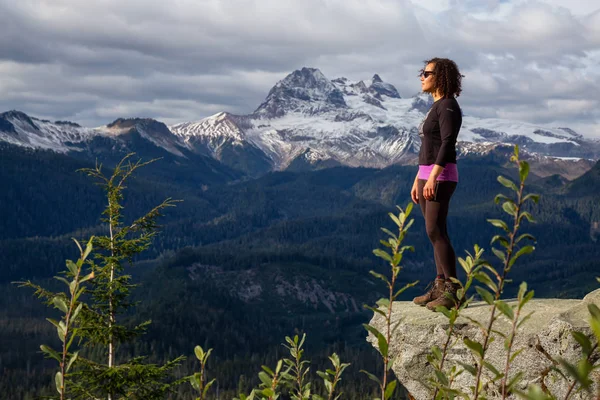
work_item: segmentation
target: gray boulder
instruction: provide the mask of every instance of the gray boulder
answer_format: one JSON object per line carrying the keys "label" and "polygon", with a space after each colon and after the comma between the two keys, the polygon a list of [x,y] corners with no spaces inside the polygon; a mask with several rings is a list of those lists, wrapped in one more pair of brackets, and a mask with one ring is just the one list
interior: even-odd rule
{"label": "gray boulder", "polygon": [[[600,307],[600,289],[588,294],[583,300],[559,299],[532,299],[521,312],[523,316],[533,311],[532,317],[520,327],[512,350],[524,349],[514,360],[509,371],[509,379],[518,371],[524,371],[520,387],[524,391],[529,384],[545,385],[558,398],[564,398],[570,385],[554,371],[549,371],[552,364],[550,358],[563,358],[574,364],[581,356],[581,348],[571,335],[572,330],[582,331],[595,343],[588,324],[589,319],[588,304],[593,302]],[[433,374],[433,367],[426,361],[431,347],[437,344],[441,349],[445,341],[449,321],[442,314],[432,312],[411,302],[395,302],[393,306],[392,325],[401,321],[390,340],[389,353],[394,360],[392,368],[397,378],[416,400],[433,398],[428,381]],[[483,332],[465,317],[469,317],[487,326],[490,314],[490,306],[482,302],[475,302],[467,308],[457,322],[454,335],[445,366],[457,365],[458,361],[476,366],[476,360],[471,351],[464,345],[463,338],[483,342]],[[489,347],[486,359],[500,371],[504,370],[506,356],[503,337],[494,333],[495,339]],[[472,393],[469,388],[474,385],[474,377],[466,371],[458,377],[453,386],[467,393]],[[485,394],[488,399],[501,398],[498,382],[485,385]],[[507,334],[510,329],[509,321],[502,316],[495,323],[494,328]],[[377,314],[369,323],[385,334],[384,318]],[[574,392],[569,399],[592,399],[593,395],[584,391]],[[377,340],[370,333],[366,339],[377,348]],[[489,382],[492,374],[484,369],[485,382]]]}

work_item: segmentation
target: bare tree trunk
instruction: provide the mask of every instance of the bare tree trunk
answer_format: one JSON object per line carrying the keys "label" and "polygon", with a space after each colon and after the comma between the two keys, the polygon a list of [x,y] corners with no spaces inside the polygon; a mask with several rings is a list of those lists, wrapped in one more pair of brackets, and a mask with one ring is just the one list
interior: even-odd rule
{"label": "bare tree trunk", "polygon": [[[114,311],[113,307],[112,284],[114,277],[114,264],[111,263],[110,283],[109,286],[111,288],[109,294],[109,321],[108,325],[109,329],[108,359],[108,367],[111,368],[114,366],[114,345],[113,340],[112,327],[115,321]],[[114,256],[114,246],[113,225],[112,214],[109,221],[110,236],[111,256],[115,257]],[[107,399],[112,400],[112,395],[110,392]],[[110,208],[110,202],[109,205]]]}

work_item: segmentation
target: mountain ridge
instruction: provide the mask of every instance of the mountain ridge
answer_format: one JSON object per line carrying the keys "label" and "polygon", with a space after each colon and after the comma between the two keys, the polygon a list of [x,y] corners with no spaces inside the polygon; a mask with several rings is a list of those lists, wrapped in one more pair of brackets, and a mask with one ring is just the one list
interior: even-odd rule
{"label": "mountain ridge", "polygon": [[[152,118],[119,118],[103,127],[87,128],[68,121],[52,122],[35,118],[14,110],[0,114],[0,140],[23,146],[49,149],[59,152],[80,152],[98,137],[116,141],[120,147],[132,135],[138,135],[143,139],[179,158],[189,158],[191,154],[207,156],[251,176],[259,176],[268,171],[299,167],[316,169],[339,165],[381,168],[395,164],[414,164],[419,150],[418,126],[431,106],[432,98],[424,93],[403,99],[396,88],[375,74],[369,79],[354,82],[343,77],[330,80],[317,68],[304,67],[289,74],[274,85],[263,102],[250,115],[239,115],[223,112],[195,121],[179,123],[169,126]],[[535,157],[575,158],[595,160],[600,159],[600,142],[587,138],[567,127],[551,128],[517,121],[473,117],[465,114],[458,144],[459,152],[463,156],[484,153],[498,146],[519,144],[523,152]]]}

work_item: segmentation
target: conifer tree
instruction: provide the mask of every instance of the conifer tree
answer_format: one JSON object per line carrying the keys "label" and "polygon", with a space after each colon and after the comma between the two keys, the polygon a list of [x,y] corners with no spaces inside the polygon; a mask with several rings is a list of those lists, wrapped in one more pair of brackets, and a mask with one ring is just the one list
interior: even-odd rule
{"label": "conifer tree", "polygon": [[124,354],[118,354],[119,345],[126,343],[142,334],[150,321],[131,327],[126,326],[124,313],[134,305],[130,301],[131,290],[137,285],[131,284],[131,276],[126,273],[126,266],[134,261],[135,256],[147,249],[158,231],[157,219],[161,216],[164,209],[175,205],[175,201],[168,198],[141,217],[128,224],[124,223],[123,208],[123,193],[126,183],[135,171],[151,162],[131,161],[133,154],[129,154],[116,166],[110,178],[104,175],[101,166],[80,170],[96,180],[106,193],[107,205],[103,214],[107,229],[107,234],[94,237],[94,259],[89,264],[96,277],[90,283],[89,300],[82,310],[78,334],[85,344],[98,359],[82,359],[79,372],[73,374],[75,398],[105,398],[109,400],[126,399],[162,399],[167,391],[181,381],[169,382],[170,370],[179,364],[183,357],[179,357],[161,366],[144,362],[144,357],[138,356],[130,359]]}

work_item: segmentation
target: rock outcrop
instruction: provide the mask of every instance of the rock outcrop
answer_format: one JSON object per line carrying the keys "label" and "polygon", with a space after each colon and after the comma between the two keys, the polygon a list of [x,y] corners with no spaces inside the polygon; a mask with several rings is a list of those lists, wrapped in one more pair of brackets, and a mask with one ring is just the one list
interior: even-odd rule
{"label": "rock outcrop", "polygon": [[[519,349],[524,349],[514,360],[509,372],[511,378],[518,371],[524,372],[519,389],[526,389],[527,385],[534,383],[545,386],[558,398],[564,398],[568,389],[569,384],[554,371],[548,372],[552,364],[550,358],[563,358],[572,363],[577,361],[581,356],[581,348],[571,335],[572,331],[576,330],[592,336],[588,323],[589,319],[588,304],[594,303],[600,306],[600,289],[590,293],[582,300],[558,299],[533,299],[525,306],[522,316],[532,312],[531,318],[521,326],[513,347],[513,352]],[[390,356],[394,358],[392,369],[400,382],[416,400],[431,399],[433,395],[428,388],[428,380],[433,374],[433,369],[426,359],[433,345],[442,347],[446,337],[445,331],[448,327],[448,321],[442,314],[429,311],[410,302],[394,302],[393,307],[392,324],[401,321],[390,341],[389,350]],[[458,365],[457,361],[476,366],[476,360],[471,351],[464,345],[463,338],[467,337],[483,343],[483,335],[480,329],[465,317],[469,317],[487,326],[491,307],[482,302],[475,302],[467,308],[457,322],[452,347],[449,351],[446,365]],[[488,351],[486,359],[501,370],[504,368],[506,357],[503,338],[496,334],[495,338]],[[460,388],[463,392],[470,393],[469,387],[474,385],[474,379],[469,373],[465,372],[456,379],[453,387]],[[501,397],[494,383],[485,387],[487,399],[495,399]],[[495,324],[495,328],[506,333],[510,330],[509,322],[501,316]],[[385,333],[383,317],[377,314],[370,323]],[[591,399],[592,395],[584,391],[571,395],[569,399]],[[377,340],[369,334],[368,341],[377,347]],[[492,376],[490,372],[483,370],[487,380]],[[542,374],[546,374],[542,382]]]}

